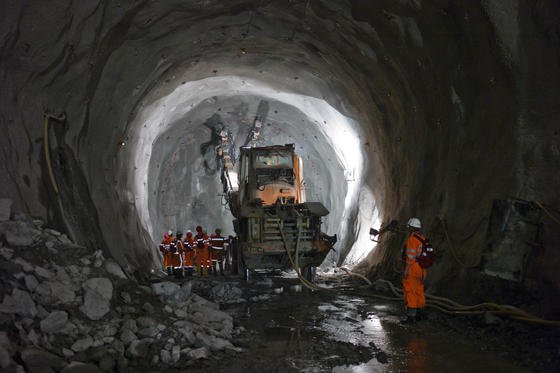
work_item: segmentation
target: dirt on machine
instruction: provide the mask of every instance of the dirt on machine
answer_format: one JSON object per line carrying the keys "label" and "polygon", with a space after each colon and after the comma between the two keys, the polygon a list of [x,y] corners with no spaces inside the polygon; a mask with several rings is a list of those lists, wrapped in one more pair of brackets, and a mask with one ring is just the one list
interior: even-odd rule
{"label": "dirt on machine", "polygon": [[303,186],[303,160],[297,155],[293,144],[261,147],[241,147],[237,170],[237,185],[235,189],[230,179],[235,176],[232,166],[230,170],[225,166],[225,177],[229,207],[235,219],[234,224],[236,236],[232,241],[232,269],[242,273],[247,269],[276,269],[299,268],[305,277],[311,278],[315,267],[321,264],[336,242],[336,235],[329,236],[321,231],[322,218],[330,213],[321,202],[307,202]]}

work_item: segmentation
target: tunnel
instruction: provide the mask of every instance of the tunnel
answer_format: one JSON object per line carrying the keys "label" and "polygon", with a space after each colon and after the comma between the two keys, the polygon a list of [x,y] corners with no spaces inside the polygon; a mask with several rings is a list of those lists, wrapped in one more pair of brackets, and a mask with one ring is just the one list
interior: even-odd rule
{"label": "tunnel", "polygon": [[0,197],[10,201],[12,211],[41,220],[93,254],[99,250],[120,265],[127,276],[141,281],[162,266],[157,246],[167,230],[184,232],[199,225],[235,236],[232,216],[224,194],[217,152],[221,134],[228,134],[235,163],[241,147],[292,144],[303,160],[307,200],[320,202],[329,210],[321,229],[339,239],[320,267],[325,268],[348,267],[368,278],[397,279],[406,222],[416,216],[437,250],[437,262],[425,282],[433,293],[471,303],[483,299],[523,305],[545,318],[560,319],[560,277],[558,267],[560,164],[560,7],[556,1],[485,0],[477,1],[244,0],[88,1],[55,1],[5,1],[0,4],[2,45],[0,49],[2,146]]}

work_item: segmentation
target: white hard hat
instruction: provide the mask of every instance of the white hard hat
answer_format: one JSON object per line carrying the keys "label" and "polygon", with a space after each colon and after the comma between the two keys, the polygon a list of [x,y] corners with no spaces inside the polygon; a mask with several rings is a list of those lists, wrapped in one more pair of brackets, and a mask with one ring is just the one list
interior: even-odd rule
{"label": "white hard hat", "polygon": [[172,235],[173,233],[173,231],[172,230],[168,230],[167,234],[168,232],[168,235]]}
{"label": "white hard hat", "polygon": [[412,228],[422,229],[421,222],[418,218],[410,218],[407,224],[408,227],[414,227]]}

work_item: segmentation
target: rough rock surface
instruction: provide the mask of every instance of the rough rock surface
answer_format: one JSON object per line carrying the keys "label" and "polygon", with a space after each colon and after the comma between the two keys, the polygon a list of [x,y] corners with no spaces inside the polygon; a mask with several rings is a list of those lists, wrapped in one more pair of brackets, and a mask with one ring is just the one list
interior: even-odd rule
{"label": "rough rock surface", "polygon": [[127,277],[118,263],[111,259],[107,259],[104,263],[105,270],[109,273],[118,278],[124,279],[128,278]]}
{"label": "rough rock surface", "polygon": [[15,313],[24,316],[29,316],[34,317],[37,313],[37,309],[35,303],[32,299],[28,292],[24,291],[14,288],[11,296],[5,294],[3,302],[0,306],[0,312],[9,313]]}
{"label": "rough rock surface", "polygon": [[32,245],[35,241],[39,239],[40,233],[34,226],[30,225],[26,222],[22,221],[5,221],[0,223],[0,234],[4,235],[7,242],[10,246],[18,247],[19,246],[28,246]]}
{"label": "rough rock surface", "polygon": [[50,368],[56,371],[60,369],[66,365],[65,361],[61,358],[52,353],[42,350],[35,348],[31,348],[22,350],[21,357],[26,367],[29,371],[33,371],[41,369],[45,369]]}
{"label": "rough rock surface", "polygon": [[81,309],[91,320],[97,320],[103,317],[110,309],[110,303],[112,298],[113,288],[111,281],[106,278],[91,278],[83,285],[85,293],[84,294],[84,303]]}
{"label": "rough rock surface", "polygon": [[[209,351],[238,351],[231,342],[232,318],[226,313],[219,310],[219,305],[195,293],[191,281],[181,285],[168,281],[155,281],[149,286],[139,284],[129,279],[112,260],[104,258],[101,250],[90,254],[85,248],[61,238],[63,234],[27,219],[18,221],[22,232],[36,231],[37,237],[30,246],[0,247],[0,266],[9,270],[0,272],[0,283],[4,285],[5,292],[0,308],[0,330],[10,330],[11,334],[0,331],[0,369],[7,372],[25,369],[32,371],[88,372],[129,370],[134,371],[158,370],[159,364],[180,367],[189,362],[209,358]],[[54,243],[46,256],[46,242]],[[13,242],[25,242],[16,237]],[[99,261],[106,264],[96,266]]]}
{"label": "rough rock surface", "polygon": [[40,324],[41,331],[45,333],[55,333],[61,331],[66,325],[68,321],[68,316],[67,312],[63,311],[54,311],[49,314],[49,316],[41,321]]}
{"label": "rough rock surface", "polygon": [[0,198],[0,222],[3,222],[9,220],[11,215],[11,207],[13,202],[11,199],[5,198]]}
{"label": "rough rock surface", "polygon": [[242,296],[242,290],[231,283],[224,282],[212,287],[211,294],[214,299],[222,303],[237,303],[243,301]]}

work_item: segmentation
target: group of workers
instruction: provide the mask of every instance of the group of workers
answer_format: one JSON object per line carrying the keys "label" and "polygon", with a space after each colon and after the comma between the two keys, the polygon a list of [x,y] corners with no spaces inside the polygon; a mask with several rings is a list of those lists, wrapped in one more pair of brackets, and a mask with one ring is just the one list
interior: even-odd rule
{"label": "group of workers", "polygon": [[[183,240],[182,232],[178,231],[175,236],[171,230],[166,233],[160,247],[163,257],[164,266],[168,274],[178,273],[191,277],[196,271],[199,276],[217,275],[218,271],[222,276],[224,272],[224,266],[230,240],[222,236],[219,228],[215,229],[215,233],[208,236],[201,226],[196,226],[196,236],[189,230]],[[424,317],[423,311],[426,303],[424,293],[424,283],[427,273],[426,269],[421,267],[417,261],[426,239],[421,230],[422,226],[419,218],[411,218],[407,225],[409,232],[403,251],[403,272],[402,283],[407,317],[405,322],[410,323]]]}
{"label": "group of workers", "polygon": [[159,248],[163,256],[163,264],[166,270],[169,275],[174,274],[181,276],[191,276],[196,272],[200,276],[207,276],[211,273],[216,276],[218,272],[224,276],[224,263],[227,256],[226,254],[229,246],[229,240],[221,235],[221,231],[218,227],[214,233],[209,236],[201,226],[197,226],[195,236],[189,229],[183,239],[182,232],[178,231],[174,235],[172,229],[164,234],[164,238]]}

